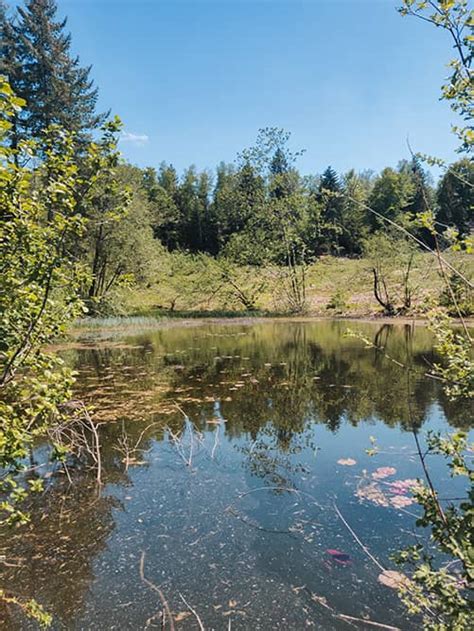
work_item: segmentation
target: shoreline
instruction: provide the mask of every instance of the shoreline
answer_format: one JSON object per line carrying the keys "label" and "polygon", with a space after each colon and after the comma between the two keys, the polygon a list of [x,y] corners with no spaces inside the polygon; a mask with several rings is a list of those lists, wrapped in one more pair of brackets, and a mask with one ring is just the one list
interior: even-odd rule
{"label": "shoreline", "polygon": [[[213,325],[232,325],[249,326],[249,325],[275,322],[288,323],[338,322],[356,322],[370,324],[379,324],[422,326],[428,325],[428,318],[420,316],[400,316],[366,315],[346,315],[336,316],[312,314],[304,315],[253,315],[245,314],[232,316],[228,315],[222,316],[215,315],[187,316],[183,314],[183,316],[121,316],[117,317],[84,319],[72,326],[67,333],[68,337],[78,338],[85,334],[89,334],[105,332],[124,332],[135,329],[158,329],[198,327],[208,324]],[[465,322],[468,327],[474,327],[474,318],[466,318]],[[461,320],[453,319],[453,325],[461,325]]]}

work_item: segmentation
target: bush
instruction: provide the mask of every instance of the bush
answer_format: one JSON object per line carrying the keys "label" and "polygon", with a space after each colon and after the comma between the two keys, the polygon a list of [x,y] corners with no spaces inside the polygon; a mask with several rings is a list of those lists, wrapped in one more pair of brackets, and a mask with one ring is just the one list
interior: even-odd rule
{"label": "bush", "polygon": [[347,310],[348,306],[348,299],[346,291],[338,288],[331,296],[326,306],[327,310],[333,310],[336,314],[340,314]]}

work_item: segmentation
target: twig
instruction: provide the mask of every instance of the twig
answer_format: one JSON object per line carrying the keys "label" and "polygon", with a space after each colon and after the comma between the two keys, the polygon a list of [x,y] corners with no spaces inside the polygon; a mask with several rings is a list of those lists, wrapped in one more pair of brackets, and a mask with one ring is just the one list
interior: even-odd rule
{"label": "twig", "polygon": [[214,445],[213,446],[211,454],[211,459],[214,459],[215,450],[216,450],[218,444],[219,432],[220,427],[221,426],[217,425],[216,429]]}
{"label": "twig", "polygon": [[366,546],[365,546],[351,527],[345,519],[340,511],[334,501],[333,505],[336,512],[339,517],[343,523],[349,531],[355,540],[362,549],[366,554],[377,566],[382,572],[386,571],[385,569],[379,562],[370,552]]}
{"label": "twig", "polygon": [[294,534],[294,531],[290,529],[271,529],[265,528],[254,523],[249,520],[241,515],[231,506],[226,509],[226,510],[240,521],[245,524],[253,528],[267,533],[274,534]]}
{"label": "twig", "polygon": [[145,556],[145,552],[143,550],[140,561],[140,578],[147,586],[158,594],[163,605],[165,611],[168,617],[171,631],[175,631],[174,623],[168,603],[161,589],[153,583],[148,579],[146,577],[144,573]]}
{"label": "twig", "polygon": [[190,450],[188,462],[187,464],[191,469],[192,463],[193,454],[194,442],[193,438],[194,434],[193,429],[191,426],[190,433]]}
{"label": "twig", "polygon": [[191,606],[186,600],[183,595],[180,592],[179,595],[182,600],[195,617],[198,623],[199,627],[201,631],[205,631],[205,627],[204,627],[202,622],[201,619],[196,611]]}
{"label": "twig", "polygon": [[367,625],[389,630],[390,631],[403,631],[398,627],[397,627],[380,623],[367,619],[360,618],[344,614],[336,614],[336,617],[344,620],[348,620],[363,623]]}

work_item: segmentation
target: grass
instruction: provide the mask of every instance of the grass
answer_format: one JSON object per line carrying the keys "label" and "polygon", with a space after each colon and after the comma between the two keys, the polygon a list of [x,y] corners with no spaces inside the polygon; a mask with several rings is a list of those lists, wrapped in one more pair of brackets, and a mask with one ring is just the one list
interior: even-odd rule
{"label": "grass", "polygon": [[144,328],[156,325],[163,322],[164,318],[141,316],[116,316],[114,317],[98,317],[84,318],[76,320],[74,324],[74,329],[85,329],[89,330],[98,329],[120,329],[120,330],[136,328]]}
{"label": "grass", "polygon": [[[122,289],[117,297],[123,316],[82,320],[77,323],[77,327],[123,329],[154,326],[168,319],[189,318],[275,317],[288,314],[288,309],[281,297],[281,292],[268,269],[254,269],[250,278],[265,277],[268,281],[258,297],[255,310],[244,309],[230,292],[228,287],[215,292],[216,282],[209,271],[209,278],[201,274],[182,278],[164,277],[154,286],[143,288]],[[382,312],[373,295],[373,281],[369,260],[338,258],[328,256],[321,258],[307,269],[307,316],[322,316],[371,317]],[[428,252],[416,255],[411,274],[411,284],[413,288],[413,303],[410,315],[421,317],[439,296],[444,286],[444,282],[438,270],[436,261]],[[472,277],[474,270],[472,256],[461,253],[447,253],[446,257],[450,263]],[[403,271],[394,267],[387,276],[387,283],[396,300],[401,298]],[[236,270],[236,281],[245,291],[249,278],[249,270]]]}

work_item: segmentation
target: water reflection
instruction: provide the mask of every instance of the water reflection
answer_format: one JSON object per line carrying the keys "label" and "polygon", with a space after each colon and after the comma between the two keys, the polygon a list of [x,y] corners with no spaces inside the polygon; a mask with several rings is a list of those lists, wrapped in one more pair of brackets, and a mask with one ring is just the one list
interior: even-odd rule
{"label": "water reflection", "polygon": [[[175,402],[186,409],[200,426],[209,417],[215,401],[220,401],[222,414],[227,418],[226,432],[235,437],[246,431],[255,437],[262,426],[270,422],[278,432],[282,449],[292,435],[301,431],[307,421],[323,423],[335,432],[345,422],[355,424],[375,418],[391,426],[410,427],[423,424],[434,402],[441,407],[450,423],[457,426],[467,426],[471,420],[468,405],[448,403],[438,382],[424,378],[434,360],[430,334],[423,328],[409,326],[347,324],[343,322],[321,322],[316,324],[277,323],[233,328],[221,326],[161,331],[133,338],[125,348],[114,348],[82,350],[73,361],[81,376],[79,392],[84,399],[97,407],[104,418],[121,416],[127,419],[162,414],[176,415]],[[373,341],[374,347],[369,349],[359,338],[348,338],[344,334],[349,329]],[[408,382],[406,366],[413,367]]]}
{"label": "water reflection", "polygon": [[[0,543],[6,564],[0,567],[1,581],[24,598],[35,596],[55,617],[55,628],[102,629],[160,627],[159,601],[139,578],[139,560],[145,552],[147,576],[164,591],[181,629],[195,629],[196,621],[183,604],[180,593],[197,609],[207,628],[227,629],[230,618],[233,629],[347,628],[330,610],[416,629],[416,621],[405,621],[396,595],[376,582],[377,572],[341,524],[334,509],[335,502],[384,564],[412,528],[417,513],[362,501],[355,491],[379,464],[391,466],[402,479],[419,476],[410,430],[430,427],[470,425],[469,407],[447,402],[438,383],[424,376],[434,358],[429,333],[422,327],[351,324],[350,328],[374,342],[370,349],[358,338],[344,336],[349,324],[339,322],[299,323],[278,322],[250,325],[211,325],[148,332],[98,345],[87,339],[63,351],[66,360],[78,371],[77,395],[96,408],[96,418],[102,420],[101,437],[105,486],[99,495],[93,481],[82,472],[71,487],[63,475],[57,473],[39,503],[32,525],[17,534],[3,533]],[[5,629],[34,628],[11,609],[0,613]],[[385,448],[376,463],[365,454],[372,433]],[[333,563],[326,550],[346,552],[351,562],[341,565]],[[337,463],[348,456],[356,462],[352,468]]]}

